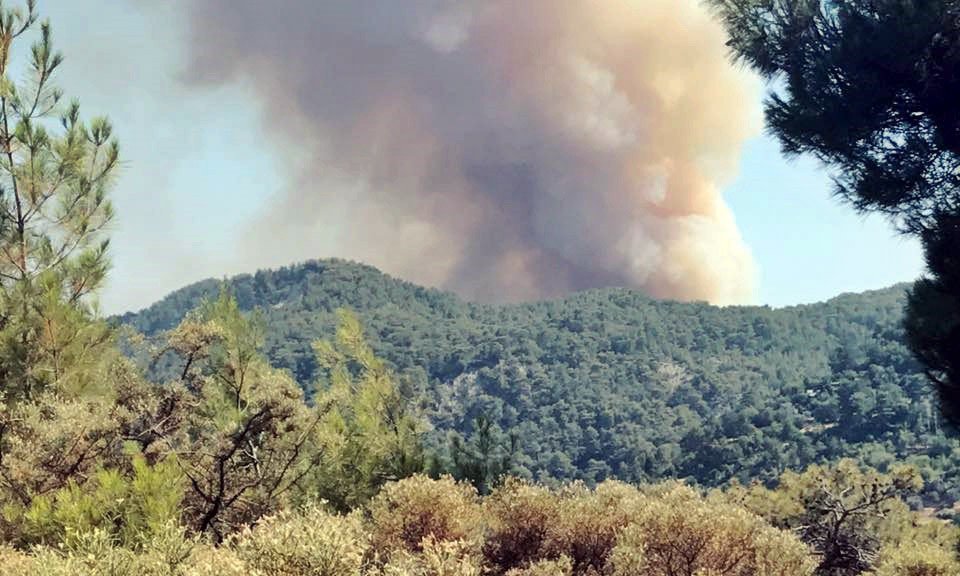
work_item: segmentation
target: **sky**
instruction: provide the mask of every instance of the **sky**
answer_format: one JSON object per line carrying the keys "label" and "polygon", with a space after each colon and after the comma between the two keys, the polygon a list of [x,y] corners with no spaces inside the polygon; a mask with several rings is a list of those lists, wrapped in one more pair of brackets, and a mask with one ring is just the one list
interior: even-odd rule
{"label": "sky", "polygon": [[[257,267],[285,265],[305,256],[265,250],[252,262],[242,247],[251,224],[265,218],[286,187],[286,167],[296,151],[265,136],[263,103],[243,81],[198,88],[185,79],[190,56],[184,48],[187,27],[180,2],[151,3],[143,0],[40,0],[40,12],[52,20],[55,41],[66,57],[59,82],[69,96],[79,97],[85,115],[109,114],[121,143],[124,163],[113,195],[117,217],[112,229],[113,272],[100,300],[105,313],[143,308],[176,289],[196,280],[254,271]],[[762,134],[748,141],[735,178],[722,191],[758,269],[755,303],[779,306],[820,301],[844,292],[868,290],[915,279],[922,271],[922,256],[916,241],[897,236],[884,220],[859,216],[831,196],[830,180],[815,162],[808,159],[788,160],[781,156],[777,142]],[[336,243],[331,240],[316,258],[338,256]]]}

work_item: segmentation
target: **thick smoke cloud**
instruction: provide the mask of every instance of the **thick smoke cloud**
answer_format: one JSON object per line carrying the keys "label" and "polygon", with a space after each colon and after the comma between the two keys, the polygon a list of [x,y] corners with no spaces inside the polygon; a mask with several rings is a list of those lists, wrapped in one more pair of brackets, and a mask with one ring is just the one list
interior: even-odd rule
{"label": "thick smoke cloud", "polygon": [[363,260],[411,280],[446,287],[480,300],[523,300],[599,286],[635,286],[654,296],[728,303],[745,302],[753,295],[754,266],[718,188],[734,174],[742,145],[755,129],[753,81],[728,63],[722,30],[696,0],[292,0],[276,3],[259,0],[208,0],[190,4],[192,63],[187,78],[200,86],[246,81],[261,100],[272,146],[284,146],[292,175],[269,212],[252,224],[250,250],[303,257],[335,255]]}

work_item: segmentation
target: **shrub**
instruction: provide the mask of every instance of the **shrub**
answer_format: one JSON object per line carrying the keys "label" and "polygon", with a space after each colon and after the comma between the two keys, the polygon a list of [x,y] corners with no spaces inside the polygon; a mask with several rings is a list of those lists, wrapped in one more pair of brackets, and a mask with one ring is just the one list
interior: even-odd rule
{"label": "shrub", "polygon": [[475,489],[470,485],[456,482],[449,476],[436,480],[420,475],[386,485],[370,504],[374,549],[388,557],[395,551],[421,552],[424,540],[429,536],[440,542],[461,540],[478,544],[482,526],[482,512]]}
{"label": "shrub", "polygon": [[646,498],[634,487],[616,481],[606,481],[592,491],[581,485],[571,485],[560,492],[560,514],[549,535],[548,541],[545,545],[545,555],[550,558],[568,557],[572,560],[574,574],[598,573],[603,570],[622,530],[636,519],[645,506]]}
{"label": "shrub", "polygon": [[0,548],[0,576],[20,576],[28,574],[38,574],[35,558],[28,554],[10,547],[4,546]]}
{"label": "shrub", "polygon": [[558,496],[545,488],[514,479],[507,479],[504,484],[485,500],[484,505],[488,526],[483,551],[486,560],[499,574],[514,568],[523,567],[543,557],[550,532],[559,523],[560,509]]}
{"label": "shrub", "polygon": [[250,567],[231,549],[224,547],[216,547],[204,545],[195,547],[182,576],[268,576],[264,573]]}
{"label": "shrub", "polygon": [[953,576],[960,573],[960,565],[954,555],[942,547],[932,544],[922,544],[918,545],[905,545],[889,550],[884,550],[877,572],[877,576]]}
{"label": "shrub", "polygon": [[[675,483],[639,488],[608,481],[592,491],[580,483],[556,491],[511,479],[481,504],[473,487],[448,478],[435,480],[419,476],[388,485],[372,502],[367,516],[363,510],[344,516],[316,506],[272,516],[227,538],[217,547],[184,533],[184,529],[171,522],[146,530],[132,542],[110,527],[95,526],[78,532],[54,546],[39,545],[27,551],[0,547],[0,576],[356,576],[728,576],[810,576],[816,571],[815,555],[793,532],[777,528],[718,492],[705,497],[693,489]],[[875,576],[952,576],[960,572],[955,554],[936,538],[917,543],[891,539],[883,549]]]}
{"label": "shrub", "polygon": [[451,541],[438,541],[432,536],[428,536],[423,540],[421,553],[417,554],[406,551],[401,551],[392,558],[379,574],[371,574],[371,576],[479,576],[483,573],[482,566],[482,561],[475,552],[475,547],[472,543],[461,540]]}
{"label": "shrub", "polygon": [[[138,551],[117,546],[113,535],[102,529],[96,529],[78,536],[65,546],[55,548],[47,547],[38,547],[29,555],[7,549],[0,553],[0,576],[20,576],[28,574],[32,576],[195,576],[190,570],[190,558],[197,543],[183,537],[183,532],[173,526],[164,532],[159,532]],[[227,576],[235,576],[227,572],[215,572]],[[201,572],[197,576],[207,576]],[[246,572],[245,576],[254,576]]]}
{"label": "shrub", "polygon": [[612,573],[616,576],[698,576],[702,574],[724,574],[730,576],[800,576],[813,573],[814,564],[806,546],[790,533],[771,527],[758,517],[740,508],[716,501],[705,501],[688,488],[678,488],[663,497],[649,500],[635,523],[623,531],[611,557]]}
{"label": "shrub", "polygon": [[180,473],[173,459],[166,459],[151,467],[141,455],[133,457],[132,474],[128,476],[118,470],[99,470],[83,486],[73,482],[51,495],[35,497],[19,521],[22,533],[20,539],[25,542],[55,545],[99,529],[106,530],[118,544],[133,547],[139,546],[169,526],[179,524],[179,508],[183,493]]}
{"label": "shrub", "polygon": [[246,529],[228,539],[228,545],[247,566],[269,576],[357,576],[360,572],[369,544],[369,537],[358,515],[341,516],[331,514],[319,508],[312,507],[299,514],[282,513],[265,519],[253,529]]}
{"label": "shrub", "polygon": [[23,514],[35,498],[52,495],[73,483],[91,476],[107,462],[112,464],[123,460],[118,439],[118,416],[110,402],[102,399],[76,399],[64,398],[52,393],[46,393],[31,402],[24,402],[11,406],[0,402],[0,428],[4,432],[0,439],[0,451],[4,455],[0,464],[0,498],[3,506],[4,536],[7,541],[20,540],[23,531],[22,520]]}
{"label": "shrub", "polygon": [[569,557],[565,556],[555,560],[541,560],[532,564],[525,568],[514,569],[507,572],[506,576],[573,576],[573,564]]}

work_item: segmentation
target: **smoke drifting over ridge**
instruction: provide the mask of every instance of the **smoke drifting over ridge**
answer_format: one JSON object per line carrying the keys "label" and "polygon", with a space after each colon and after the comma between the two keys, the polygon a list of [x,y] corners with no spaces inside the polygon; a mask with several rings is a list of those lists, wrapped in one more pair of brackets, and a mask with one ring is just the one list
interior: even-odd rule
{"label": "smoke drifting over ridge", "polygon": [[657,297],[706,300],[723,304],[749,301],[753,295],[754,265],[718,188],[734,174],[742,145],[756,130],[753,80],[728,63],[722,29],[695,0],[291,0],[277,4],[255,0],[211,0],[188,4],[193,44],[189,81],[201,85],[247,81],[263,104],[264,122],[273,140],[290,152],[291,179],[267,216],[252,225],[250,250],[302,257],[333,255],[363,260],[409,280],[449,288],[480,300],[523,300],[599,286],[631,286]]}

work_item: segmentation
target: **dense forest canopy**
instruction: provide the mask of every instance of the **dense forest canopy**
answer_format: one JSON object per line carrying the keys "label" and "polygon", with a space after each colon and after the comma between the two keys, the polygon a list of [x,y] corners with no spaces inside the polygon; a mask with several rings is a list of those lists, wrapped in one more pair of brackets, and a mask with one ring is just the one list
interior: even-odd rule
{"label": "dense forest canopy", "polygon": [[[916,462],[928,480],[924,498],[930,507],[950,507],[960,496],[958,445],[941,427],[928,381],[904,344],[901,322],[906,286],[838,297],[826,303],[780,309],[761,307],[715,307],[704,304],[657,301],[625,289],[590,291],[556,301],[500,306],[469,304],[450,294],[395,280],[370,267],[331,259],[235,277],[226,281],[242,309],[259,312],[266,328],[265,351],[272,364],[288,370],[306,387],[315,381],[317,366],[310,342],[333,334],[337,308],[354,309],[366,328],[374,350],[390,362],[416,388],[433,429],[428,443],[443,453],[450,432],[470,438],[478,418],[493,420],[503,450],[516,437],[513,473],[541,480],[600,480],[611,477],[633,482],[678,477],[716,486],[731,479],[772,481],[786,470],[850,456],[884,469],[897,460]],[[220,289],[220,281],[208,280],[177,291],[152,307],[116,319],[152,337],[174,327],[187,312]],[[154,368],[163,375],[163,358]]]}

